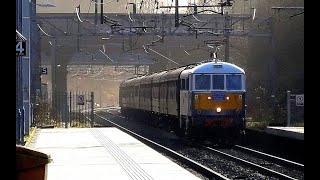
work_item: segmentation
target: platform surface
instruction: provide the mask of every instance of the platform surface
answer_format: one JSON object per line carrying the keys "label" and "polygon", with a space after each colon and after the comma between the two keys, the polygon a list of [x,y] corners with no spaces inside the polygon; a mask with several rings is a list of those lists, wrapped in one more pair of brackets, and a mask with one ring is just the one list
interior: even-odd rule
{"label": "platform surface", "polygon": [[289,138],[301,140],[304,140],[304,127],[278,127],[268,126],[266,130],[265,131],[266,133]]}
{"label": "platform surface", "polygon": [[113,127],[107,128],[82,128],[40,129],[33,148],[50,155],[53,161],[48,164],[47,175],[47,180],[103,180],[107,179],[124,180],[131,179],[158,180],[179,179],[190,180],[201,179],[175,163],[166,157],[149,147],[127,134]]}

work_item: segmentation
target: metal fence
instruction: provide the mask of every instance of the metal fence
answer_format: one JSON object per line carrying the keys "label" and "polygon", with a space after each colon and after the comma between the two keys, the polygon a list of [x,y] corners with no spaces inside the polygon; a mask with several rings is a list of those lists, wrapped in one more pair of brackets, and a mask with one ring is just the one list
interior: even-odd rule
{"label": "metal fence", "polygon": [[43,92],[34,109],[34,118],[33,125],[37,127],[66,127],[64,128],[73,127],[92,127],[94,124],[94,92],[54,92],[56,93],[48,92]]}

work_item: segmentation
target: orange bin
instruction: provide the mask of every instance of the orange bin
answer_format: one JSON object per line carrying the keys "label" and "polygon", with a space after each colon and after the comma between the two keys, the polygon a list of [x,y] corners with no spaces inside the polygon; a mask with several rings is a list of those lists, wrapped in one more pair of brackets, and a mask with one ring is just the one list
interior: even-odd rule
{"label": "orange bin", "polygon": [[50,163],[50,156],[44,153],[28,148],[24,147],[25,146],[16,145],[16,180],[46,180],[47,178],[47,164]]}

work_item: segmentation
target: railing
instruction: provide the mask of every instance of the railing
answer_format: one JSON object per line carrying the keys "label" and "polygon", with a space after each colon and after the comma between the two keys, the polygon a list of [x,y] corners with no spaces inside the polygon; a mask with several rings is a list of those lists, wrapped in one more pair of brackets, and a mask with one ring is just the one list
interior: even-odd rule
{"label": "railing", "polygon": [[66,127],[64,128],[73,127],[92,127],[94,123],[93,113],[94,107],[94,92],[56,92],[54,93],[50,92],[48,93],[43,93],[40,99],[38,104],[36,104],[34,111],[34,118],[33,125],[39,127],[43,128],[48,127]]}

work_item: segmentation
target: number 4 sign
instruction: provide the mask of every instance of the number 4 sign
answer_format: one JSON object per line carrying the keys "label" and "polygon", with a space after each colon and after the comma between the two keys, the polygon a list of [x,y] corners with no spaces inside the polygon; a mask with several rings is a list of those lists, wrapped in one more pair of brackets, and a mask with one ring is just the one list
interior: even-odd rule
{"label": "number 4 sign", "polygon": [[16,41],[16,56],[26,56],[26,42],[24,41]]}

